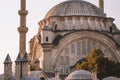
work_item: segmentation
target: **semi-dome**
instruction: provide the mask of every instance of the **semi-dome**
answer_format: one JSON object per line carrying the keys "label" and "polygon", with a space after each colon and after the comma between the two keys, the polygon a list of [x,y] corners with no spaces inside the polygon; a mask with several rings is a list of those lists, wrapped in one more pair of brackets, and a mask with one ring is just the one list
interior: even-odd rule
{"label": "semi-dome", "polygon": [[92,76],[91,72],[83,70],[80,70],[72,72],[69,76],[68,74],[67,80],[92,80]]}
{"label": "semi-dome", "polygon": [[53,16],[92,16],[105,17],[104,13],[103,12],[102,13],[100,9],[93,4],[90,3],[86,1],[80,0],[70,0],[63,2],[57,5],[50,10],[45,17],[45,19],[46,19]]}
{"label": "semi-dome", "polygon": [[108,77],[107,77],[101,80],[120,80],[120,79],[112,76]]}
{"label": "semi-dome", "polygon": [[35,77],[25,77],[20,80],[41,80],[39,78]]}

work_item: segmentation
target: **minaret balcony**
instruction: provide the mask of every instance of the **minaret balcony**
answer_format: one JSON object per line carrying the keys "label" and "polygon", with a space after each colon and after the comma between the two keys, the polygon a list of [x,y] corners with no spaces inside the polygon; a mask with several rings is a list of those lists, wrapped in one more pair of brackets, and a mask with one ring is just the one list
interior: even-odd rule
{"label": "minaret balcony", "polygon": [[25,33],[29,30],[28,29],[27,27],[18,27],[18,30],[21,34],[21,32]]}
{"label": "minaret balcony", "polygon": [[28,13],[28,11],[26,10],[19,10],[18,13],[20,15],[27,15]]}

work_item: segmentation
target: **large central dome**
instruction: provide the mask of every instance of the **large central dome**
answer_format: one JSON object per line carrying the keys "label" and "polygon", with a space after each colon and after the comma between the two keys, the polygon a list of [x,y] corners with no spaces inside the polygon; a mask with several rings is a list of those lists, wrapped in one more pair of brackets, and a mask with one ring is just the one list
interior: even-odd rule
{"label": "large central dome", "polygon": [[66,1],[59,4],[54,7],[49,11],[45,17],[45,19],[50,18],[48,17],[59,16],[92,16],[105,17],[103,12],[101,12],[99,8],[92,4],[86,1],[80,0],[68,0],[70,1]]}

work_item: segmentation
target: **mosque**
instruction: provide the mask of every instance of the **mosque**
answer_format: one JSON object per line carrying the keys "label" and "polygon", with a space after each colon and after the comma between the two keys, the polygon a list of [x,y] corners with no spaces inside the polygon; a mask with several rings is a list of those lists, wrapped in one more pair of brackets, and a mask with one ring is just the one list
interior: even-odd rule
{"label": "mosque", "polygon": [[[107,18],[107,14],[104,13],[104,0],[99,0],[99,7],[91,3],[84,0],[67,0],[59,4],[58,4],[48,11],[48,12],[44,18],[44,19],[39,21],[39,28],[37,34],[29,41],[29,45],[30,51],[28,54],[26,51],[26,34],[28,30],[26,26],[26,17],[28,12],[26,9],[26,0],[21,0],[21,8],[18,13],[20,16],[20,27],[18,27],[18,31],[20,35],[20,41],[19,46],[20,44],[19,52],[18,56],[15,62],[15,73],[12,72],[12,62],[9,55],[8,54],[4,62],[4,80],[97,80],[97,78],[93,78],[94,74],[90,72],[83,70],[76,71],[74,65],[79,61],[85,58],[90,51],[92,49],[97,47],[103,51],[105,57],[106,57],[117,62],[120,62],[120,31],[114,23],[114,18],[108,17]],[[107,78],[102,80],[120,80],[120,79],[114,77],[111,77]]]}

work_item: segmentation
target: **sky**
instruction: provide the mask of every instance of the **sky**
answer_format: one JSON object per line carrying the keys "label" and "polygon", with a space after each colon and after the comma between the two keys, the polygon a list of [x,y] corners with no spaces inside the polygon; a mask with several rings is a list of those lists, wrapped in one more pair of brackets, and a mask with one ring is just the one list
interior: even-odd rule
{"label": "sky", "polygon": [[[0,65],[1,71],[0,69],[0,74],[2,74],[4,70],[4,66],[3,63],[5,59],[7,54],[9,53],[10,56],[13,62],[14,62],[19,52],[19,34],[17,30],[20,24],[19,25],[19,20],[20,16],[18,15],[18,11],[20,8],[20,0],[0,0]],[[26,49],[27,47],[27,51],[29,54],[29,45],[28,43],[31,38],[35,35],[37,34],[38,28],[39,27],[38,22],[43,19],[44,19],[44,17],[51,8],[61,2],[66,1],[64,0],[26,0],[27,9],[29,12],[27,16],[27,26],[29,29],[29,31],[27,33],[27,44]],[[109,18],[110,17],[111,17],[115,19],[114,23],[116,24],[119,29],[120,29],[120,0],[104,0],[105,12]],[[96,5],[97,7],[98,5],[98,0],[86,0]]]}

